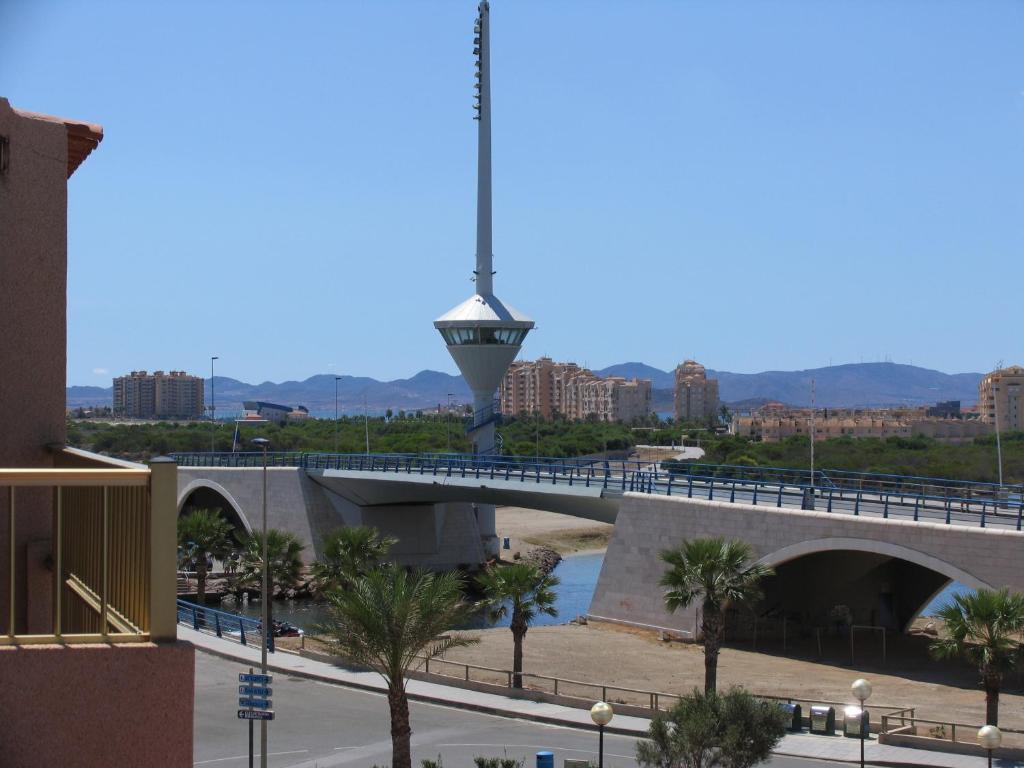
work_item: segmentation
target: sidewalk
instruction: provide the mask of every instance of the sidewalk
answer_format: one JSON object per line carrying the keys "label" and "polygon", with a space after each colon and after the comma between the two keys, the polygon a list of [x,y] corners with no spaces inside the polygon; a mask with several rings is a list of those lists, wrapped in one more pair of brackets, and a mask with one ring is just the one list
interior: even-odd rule
{"label": "sidewalk", "polygon": [[[587,710],[462,689],[424,681],[410,680],[407,686],[410,699],[501,716],[589,730],[595,728]],[[380,693],[385,691],[383,679],[377,673],[348,671],[326,663],[283,652],[270,654],[268,665],[271,671]],[[865,746],[866,761],[875,765],[898,766],[937,766],[941,768],[979,768],[984,758],[878,744],[873,740]],[[802,734],[787,734],[774,752],[779,755],[859,763],[859,742],[853,739]],[[192,643],[199,650],[247,665],[259,666],[260,652],[257,647],[246,646],[178,625],[178,638]],[[650,721],[645,718],[617,715],[606,731],[629,736],[644,736]],[[1008,761],[996,761],[1001,768],[1017,765]]]}

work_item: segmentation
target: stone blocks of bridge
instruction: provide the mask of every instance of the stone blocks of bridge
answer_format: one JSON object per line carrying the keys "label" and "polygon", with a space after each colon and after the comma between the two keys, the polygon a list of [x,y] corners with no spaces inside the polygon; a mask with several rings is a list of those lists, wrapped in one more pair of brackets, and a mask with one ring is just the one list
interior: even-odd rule
{"label": "stone blocks of bridge", "polygon": [[[855,595],[841,593],[844,576],[833,569],[843,567],[852,572],[853,552],[863,555],[859,567],[866,579],[857,581],[856,589],[895,589],[897,601],[903,601],[898,616],[911,615],[932,597],[932,587],[953,579],[973,587],[1004,587],[1024,592],[1024,534],[1011,529],[983,528],[876,518],[682,498],[669,498],[627,493],[623,499],[589,612],[591,618],[665,629],[696,636],[696,608],[669,615],[665,610],[659,580],[665,569],[658,553],[687,539],[710,537],[737,538],[750,544],[757,558],[782,572],[803,567],[802,577],[837,585],[836,594],[827,596],[837,604],[854,601]],[[813,557],[819,553],[847,553],[845,567],[839,557]],[[854,620],[865,623],[880,616],[876,613]]]}

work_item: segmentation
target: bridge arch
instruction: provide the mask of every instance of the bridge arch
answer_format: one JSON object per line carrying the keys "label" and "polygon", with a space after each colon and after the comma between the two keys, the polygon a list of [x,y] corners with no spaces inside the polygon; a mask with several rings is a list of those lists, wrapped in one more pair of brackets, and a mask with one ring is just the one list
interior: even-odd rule
{"label": "bridge arch", "polygon": [[223,486],[215,481],[207,479],[195,479],[188,483],[179,493],[177,501],[177,510],[179,517],[191,498],[196,497],[206,500],[201,506],[219,506],[224,515],[235,529],[241,533],[248,533],[252,531],[252,527],[240,505],[231,493]]}
{"label": "bridge arch", "polygon": [[[951,581],[959,582],[973,589],[993,589],[992,585],[954,564],[900,544],[878,540],[847,537],[828,537],[797,542],[764,555],[756,562],[776,569],[776,577],[766,583],[766,597],[771,601],[773,581],[778,578],[781,593],[787,589],[793,592],[793,581],[804,575],[815,581],[826,580],[836,588],[836,603],[860,601],[860,606],[869,605],[872,597],[880,598],[879,589],[888,596],[889,608],[877,605],[872,609],[884,614],[888,609],[902,631],[906,631],[921,612]],[[806,574],[793,574],[793,569],[806,568]],[[846,573],[841,569],[845,563],[848,567]]]}

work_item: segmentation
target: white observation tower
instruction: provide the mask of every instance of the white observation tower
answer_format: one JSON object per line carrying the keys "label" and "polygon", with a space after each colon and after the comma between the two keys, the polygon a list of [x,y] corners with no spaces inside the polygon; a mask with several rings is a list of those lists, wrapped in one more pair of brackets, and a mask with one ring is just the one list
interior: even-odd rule
{"label": "white observation tower", "polygon": [[[510,363],[516,358],[526,334],[534,327],[533,321],[500,301],[493,293],[491,191],[491,126],[489,36],[489,3],[482,0],[474,29],[474,52],[476,56],[476,119],[478,123],[478,184],[476,266],[474,273],[476,293],[434,322],[474,396],[474,419],[470,434],[475,455],[491,455],[495,453],[495,427],[494,398],[495,392]],[[487,554],[497,554],[497,542],[493,505],[478,505],[477,518]]]}

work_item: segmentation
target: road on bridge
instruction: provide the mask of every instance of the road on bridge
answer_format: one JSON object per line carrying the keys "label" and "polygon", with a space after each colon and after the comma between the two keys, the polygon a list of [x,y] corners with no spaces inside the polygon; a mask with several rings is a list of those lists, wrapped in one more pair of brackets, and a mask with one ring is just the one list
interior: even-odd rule
{"label": "road on bridge", "polygon": [[[277,719],[270,723],[268,763],[276,768],[328,768],[332,766],[387,766],[392,758],[386,698],[381,695],[284,675],[275,675],[273,700]],[[561,767],[565,758],[596,760],[597,735],[591,732],[504,718],[412,701],[413,763],[441,755],[447,768],[469,767],[476,755],[506,756],[523,759],[525,768],[533,768],[536,751],[549,750],[555,753],[555,765]],[[247,765],[247,725],[237,719],[237,674],[248,667],[197,651],[196,664],[194,766],[234,768]],[[608,734],[605,740],[605,765],[609,768],[634,768],[635,738]],[[774,768],[835,768],[839,763],[777,756],[768,765]],[[258,752],[259,730],[256,726],[256,748]]]}

